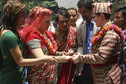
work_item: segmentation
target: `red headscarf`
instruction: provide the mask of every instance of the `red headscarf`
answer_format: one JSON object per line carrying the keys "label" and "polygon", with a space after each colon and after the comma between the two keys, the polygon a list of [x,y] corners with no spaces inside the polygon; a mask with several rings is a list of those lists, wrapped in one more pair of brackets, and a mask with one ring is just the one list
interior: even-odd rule
{"label": "red headscarf", "polygon": [[24,41],[26,36],[27,37],[30,31],[31,33],[35,27],[36,30],[37,29],[39,29],[37,28],[44,24],[44,17],[50,16],[48,17],[50,17],[52,13],[52,11],[46,8],[41,7],[37,7],[37,6],[33,8],[32,8],[29,14],[27,19],[26,20],[25,24],[23,28],[19,30],[19,32],[21,35]]}

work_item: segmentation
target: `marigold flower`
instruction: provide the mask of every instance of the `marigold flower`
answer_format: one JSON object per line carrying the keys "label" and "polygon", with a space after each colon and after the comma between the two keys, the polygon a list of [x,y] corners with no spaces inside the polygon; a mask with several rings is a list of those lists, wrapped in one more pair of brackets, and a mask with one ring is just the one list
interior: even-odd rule
{"label": "marigold flower", "polygon": [[108,28],[106,27],[102,28],[105,30],[103,31],[108,31]]}
{"label": "marigold flower", "polygon": [[101,31],[98,33],[101,35],[105,34]]}
{"label": "marigold flower", "polygon": [[113,27],[113,25],[109,25],[109,28],[112,29]]}
{"label": "marigold flower", "polygon": [[99,35],[97,36],[100,38],[103,36]]}

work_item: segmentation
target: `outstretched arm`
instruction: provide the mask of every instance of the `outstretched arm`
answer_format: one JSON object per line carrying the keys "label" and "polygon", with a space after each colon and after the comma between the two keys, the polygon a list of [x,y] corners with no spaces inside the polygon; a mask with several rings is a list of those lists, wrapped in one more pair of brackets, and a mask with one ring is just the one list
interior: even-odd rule
{"label": "outstretched arm", "polygon": [[[56,62],[54,58],[50,56],[45,56],[42,54],[41,56],[43,57],[34,58],[30,58],[24,59],[21,52],[20,48],[17,46],[15,47],[10,49],[10,51],[16,63],[20,66],[32,66],[37,64],[42,63],[55,64]],[[36,56],[38,55],[36,54],[37,52],[40,56],[40,53],[38,53],[39,51],[35,52],[33,51],[35,56]],[[35,51],[36,51],[36,50],[35,49]]]}
{"label": "outstretched arm", "polygon": [[[89,54],[85,55],[77,53],[74,55],[73,54],[73,58],[72,58],[75,63],[81,62],[91,64],[103,64],[107,62],[108,62],[108,60],[112,57],[113,60],[115,55],[116,57],[120,52],[121,48],[119,43],[120,41],[120,39],[118,38],[120,38],[118,34],[113,31],[108,31],[104,37],[101,43],[99,48],[98,49],[96,53]],[[95,48],[94,50],[96,50]]]}

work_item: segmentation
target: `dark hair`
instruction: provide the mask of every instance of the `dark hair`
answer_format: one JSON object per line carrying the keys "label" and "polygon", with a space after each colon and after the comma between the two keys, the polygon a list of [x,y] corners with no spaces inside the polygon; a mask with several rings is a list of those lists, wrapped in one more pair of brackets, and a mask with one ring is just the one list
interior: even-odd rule
{"label": "dark hair", "polygon": [[67,17],[65,18],[70,18],[70,16],[67,9],[64,7],[59,7],[56,11],[55,21],[58,22],[59,16],[60,15]]}
{"label": "dark hair", "polygon": [[[111,14],[105,13],[102,13],[103,14],[104,14],[105,18],[106,19],[110,19]],[[100,16],[101,13],[100,13],[96,13],[97,16]]]}
{"label": "dark hair", "polygon": [[116,12],[121,12],[125,18],[126,16],[126,5],[125,5],[121,7],[119,7],[119,8],[114,11]]}
{"label": "dark hair", "polygon": [[76,15],[79,17],[80,16],[79,13],[76,8],[72,7],[70,7],[66,10],[70,11],[68,10],[72,10],[76,11]]}
{"label": "dark hair", "polygon": [[78,8],[83,7],[81,6],[85,6],[87,9],[92,10],[92,5],[93,1],[91,0],[79,0],[77,4]]}
{"label": "dark hair", "polygon": [[3,27],[4,29],[8,29],[14,32],[16,31],[16,28],[15,28],[18,24],[19,19],[20,21],[19,17],[19,14],[25,13],[28,7],[22,2],[19,0],[11,0],[7,1],[8,2],[4,5],[3,12],[3,16],[2,21]]}

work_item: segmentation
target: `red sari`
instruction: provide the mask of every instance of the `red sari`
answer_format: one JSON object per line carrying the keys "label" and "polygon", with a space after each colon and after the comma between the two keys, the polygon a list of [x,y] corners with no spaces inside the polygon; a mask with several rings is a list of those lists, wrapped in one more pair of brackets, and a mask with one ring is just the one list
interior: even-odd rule
{"label": "red sari", "polygon": [[[57,29],[56,32],[56,41],[58,45],[58,51],[69,51],[71,48],[75,53],[76,49],[76,27],[70,27],[69,30],[61,35],[60,32],[59,34]],[[60,66],[60,71],[57,84],[73,84],[75,74],[76,70],[76,68],[75,64],[73,64],[70,60],[69,62],[62,64],[61,68]]]}
{"label": "red sari", "polygon": [[[53,33],[49,32],[48,31],[48,35],[47,32],[42,34],[41,32],[45,32],[46,30],[46,29],[39,31],[40,28],[44,28],[46,26],[42,26],[46,24],[46,20],[45,18],[51,17],[52,13],[52,11],[46,8],[40,7],[33,7],[35,8],[31,9],[28,17],[26,20],[26,22],[23,28],[19,31],[25,43],[26,45],[27,43],[27,58],[35,58],[35,57],[31,52],[31,50],[38,48],[41,48],[44,54],[49,56],[50,54],[52,55],[51,49],[54,46],[53,44],[55,43],[54,41],[52,42],[53,37],[50,35]],[[57,82],[57,65],[49,65],[46,63],[41,63],[33,66],[29,66],[28,69],[28,80],[29,84],[56,84]],[[53,55],[55,53],[54,51]],[[47,44],[48,42],[48,46]],[[51,47],[50,49],[50,45]],[[55,50],[56,52],[56,49]]]}
{"label": "red sari", "polygon": [[[56,84],[57,82],[57,65],[49,65],[45,63],[40,63],[42,64],[38,64],[33,66],[29,66],[28,69],[28,80],[29,84]],[[45,55],[46,53],[46,55],[51,53],[49,51],[48,49],[45,45],[42,39],[37,34],[32,31],[32,32],[29,33],[26,39],[24,36],[25,40],[23,39],[24,41],[27,45],[27,58],[34,58],[33,54],[31,52],[32,49],[41,47]],[[53,44],[51,42],[49,39],[49,38],[46,37],[46,39],[48,39],[49,41],[51,43],[49,44]],[[53,37],[53,33],[52,32],[48,32],[52,35]],[[22,35],[22,31],[20,31],[21,36]]]}

